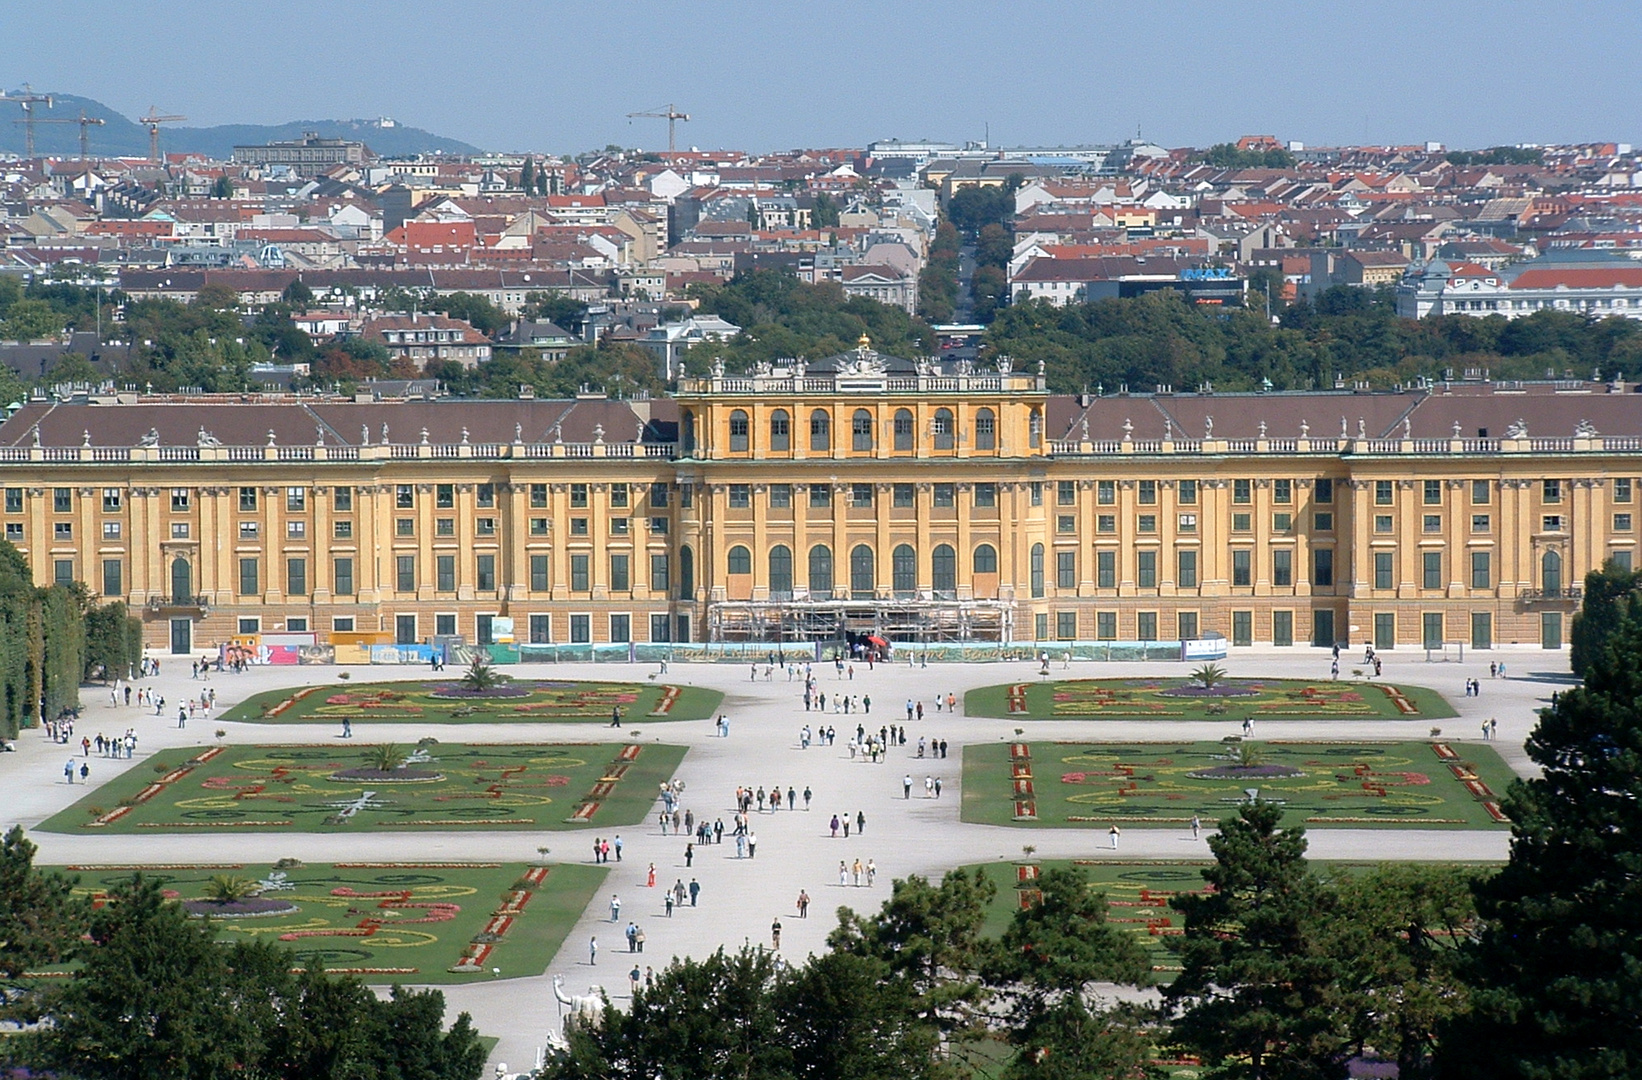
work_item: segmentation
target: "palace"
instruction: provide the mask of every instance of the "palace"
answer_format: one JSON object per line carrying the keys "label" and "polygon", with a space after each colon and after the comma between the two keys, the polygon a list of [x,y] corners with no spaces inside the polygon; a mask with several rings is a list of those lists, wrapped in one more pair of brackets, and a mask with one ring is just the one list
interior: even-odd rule
{"label": "palace", "polygon": [[1642,479],[1642,402],[1625,383],[1446,384],[1399,392],[1052,396],[1041,372],[882,356],[866,343],[826,362],[770,364],[750,375],[685,378],[672,400],[383,401],[325,397],[118,395],[26,403],[0,424],[4,537],[27,554],[38,582],[81,580],[100,598],[125,598],[144,619],[148,646],[185,653],[239,635],[312,631],[320,642],[413,643],[451,634],[488,644],[499,617],[512,620],[519,643],[831,640],[847,629],[905,641],[1176,640],[1222,635],[1234,646],[1373,642],[1380,650],[1448,642],[1562,645],[1584,573],[1611,559],[1635,563],[1637,483]]}

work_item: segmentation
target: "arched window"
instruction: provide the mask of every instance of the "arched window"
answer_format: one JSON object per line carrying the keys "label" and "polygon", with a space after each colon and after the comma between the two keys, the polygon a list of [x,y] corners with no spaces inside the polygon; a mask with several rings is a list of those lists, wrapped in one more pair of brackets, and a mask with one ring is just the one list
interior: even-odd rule
{"label": "arched window", "polygon": [[1041,543],[1033,545],[1030,552],[1030,590],[1032,598],[1042,598],[1044,594],[1044,547]]}
{"label": "arched window", "polygon": [[695,432],[695,419],[693,413],[687,410],[681,413],[680,420],[680,433],[684,451],[687,456],[695,450],[696,441]]}
{"label": "arched window", "polygon": [[917,584],[917,559],[915,550],[909,545],[902,544],[896,547],[892,554],[892,588],[897,595],[907,595],[915,592]]}
{"label": "arched window", "polygon": [[998,567],[998,559],[996,550],[991,544],[981,544],[975,550],[973,556],[973,573],[978,574],[996,574]]}
{"label": "arched window", "polygon": [[810,550],[809,557],[808,586],[811,596],[826,598],[833,590],[833,563],[831,549],[825,545],[816,545]]}
{"label": "arched window", "polygon": [[875,580],[874,553],[871,547],[863,544],[857,546],[851,551],[850,560],[851,594],[854,598],[871,599],[875,594]]}
{"label": "arched window", "polygon": [[727,557],[727,572],[732,575],[743,575],[752,573],[750,549],[742,545],[737,545],[730,548]]}
{"label": "arched window", "polygon": [[914,418],[911,411],[903,408],[896,411],[893,420],[893,446],[896,451],[912,451],[914,447]]}
{"label": "arched window", "polygon": [[1542,558],[1541,573],[1541,587],[1547,593],[1556,593],[1561,591],[1562,585],[1562,557],[1556,549],[1546,550]]}
{"label": "arched window", "polygon": [[749,418],[746,411],[738,409],[731,412],[729,420],[730,452],[746,452],[749,448]]}
{"label": "arched window", "polygon": [[775,451],[787,451],[791,449],[790,415],[784,410],[778,409],[771,414],[770,421],[770,450]]}
{"label": "arched window", "polygon": [[830,416],[825,410],[817,409],[812,412],[810,419],[810,451],[830,451],[831,447],[830,424]]}
{"label": "arched window", "polygon": [[695,594],[693,549],[687,545],[680,548],[679,563],[679,599],[688,601],[693,600]]}
{"label": "arched window", "polygon": [[932,586],[937,596],[949,595],[956,593],[956,562],[955,551],[950,545],[942,544],[934,548],[932,554]]}
{"label": "arched window", "polygon": [[770,550],[768,558],[769,568],[769,589],[772,596],[788,597],[792,593],[793,581],[793,561],[791,549],[783,545],[777,545]]}
{"label": "arched window", "polygon": [[995,450],[997,439],[997,426],[995,413],[990,408],[982,408],[976,413],[975,424],[975,438],[974,445],[976,450]]}
{"label": "arched window", "polygon": [[851,427],[852,433],[852,447],[854,451],[863,452],[870,452],[873,448],[873,421],[871,413],[864,409],[857,409],[853,414]]}
{"label": "arched window", "polygon": [[1043,416],[1040,410],[1033,409],[1029,418],[1029,448],[1036,449],[1041,448],[1044,427]]}
{"label": "arched window", "polygon": [[184,558],[176,558],[173,563],[171,569],[171,589],[173,602],[179,603],[189,601],[192,597],[192,585],[191,566],[188,560]]}
{"label": "arched window", "polygon": [[954,448],[954,419],[953,414],[949,409],[941,408],[936,410],[933,422],[934,448],[938,450],[950,450]]}

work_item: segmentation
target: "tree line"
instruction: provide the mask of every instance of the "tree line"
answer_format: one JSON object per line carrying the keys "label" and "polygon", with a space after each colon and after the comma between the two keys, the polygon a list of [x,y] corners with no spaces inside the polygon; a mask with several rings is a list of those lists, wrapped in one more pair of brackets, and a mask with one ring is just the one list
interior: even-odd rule
{"label": "tree line", "polygon": [[141,655],[141,627],[122,600],[97,605],[85,585],[77,581],[36,587],[26,557],[11,543],[0,541],[0,737],[14,738],[20,730],[79,707],[79,688],[86,678],[128,677]]}

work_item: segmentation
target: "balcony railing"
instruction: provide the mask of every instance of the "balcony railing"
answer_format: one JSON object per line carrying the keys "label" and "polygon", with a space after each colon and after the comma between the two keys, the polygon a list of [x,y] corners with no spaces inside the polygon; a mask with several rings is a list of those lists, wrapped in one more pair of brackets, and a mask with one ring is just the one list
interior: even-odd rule
{"label": "balcony railing", "polygon": [[1566,588],[1544,589],[1526,589],[1519,592],[1519,597],[1527,603],[1537,603],[1580,602],[1583,596],[1583,589],[1579,586],[1571,586]]}

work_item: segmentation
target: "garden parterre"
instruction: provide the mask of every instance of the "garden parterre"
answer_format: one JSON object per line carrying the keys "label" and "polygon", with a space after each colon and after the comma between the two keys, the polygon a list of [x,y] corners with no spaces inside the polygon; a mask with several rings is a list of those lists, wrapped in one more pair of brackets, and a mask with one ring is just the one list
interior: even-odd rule
{"label": "garden parterre", "polygon": [[466,688],[459,676],[444,680],[325,685],[276,690],[255,694],[224,712],[222,720],[258,723],[322,723],[340,728],[343,723],[476,723],[609,722],[617,709],[624,725],[677,720],[699,720],[713,716],[724,698],[720,691],[661,683],[648,684],[517,678],[478,693]]}
{"label": "garden parterre", "polygon": [[44,831],[71,832],[390,832],[464,829],[553,830],[582,826],[625,827],[644,820],[662,783],[670,779],[686,751],[682,746],[622,743],[504,744],[439,744],[425,739],[395,770],[377,768],[381,748],[367,745],[234,745],[162,751],[90,793],[40,826]]}
{"label": "garden parterre", "polygon": [[1195,814],[1206,828],[1253,797],[1283,805],[1285,825],[1362,827],[1503,828],[1508,823],[1498,804],[1513,776],[1493,748],[1432,740],[1403,742],[1348,741],[1170,742],[1005,742],[965,747],[962,820],[976,823],[1030,827],[1187,827]]}
{"label": "garden parterre", "polygon": [[1029,720],[1046,719],[1176,720],[1377,719],[1432,720],[1456,716],[1452,706],[1437,692],[1424,688],[1369,681],[1302,680],[1271,678],[1225,679],[1206,687],[1184,676],[1073,680],[1046,680],[980,687],[965,695],[965,715]]}

